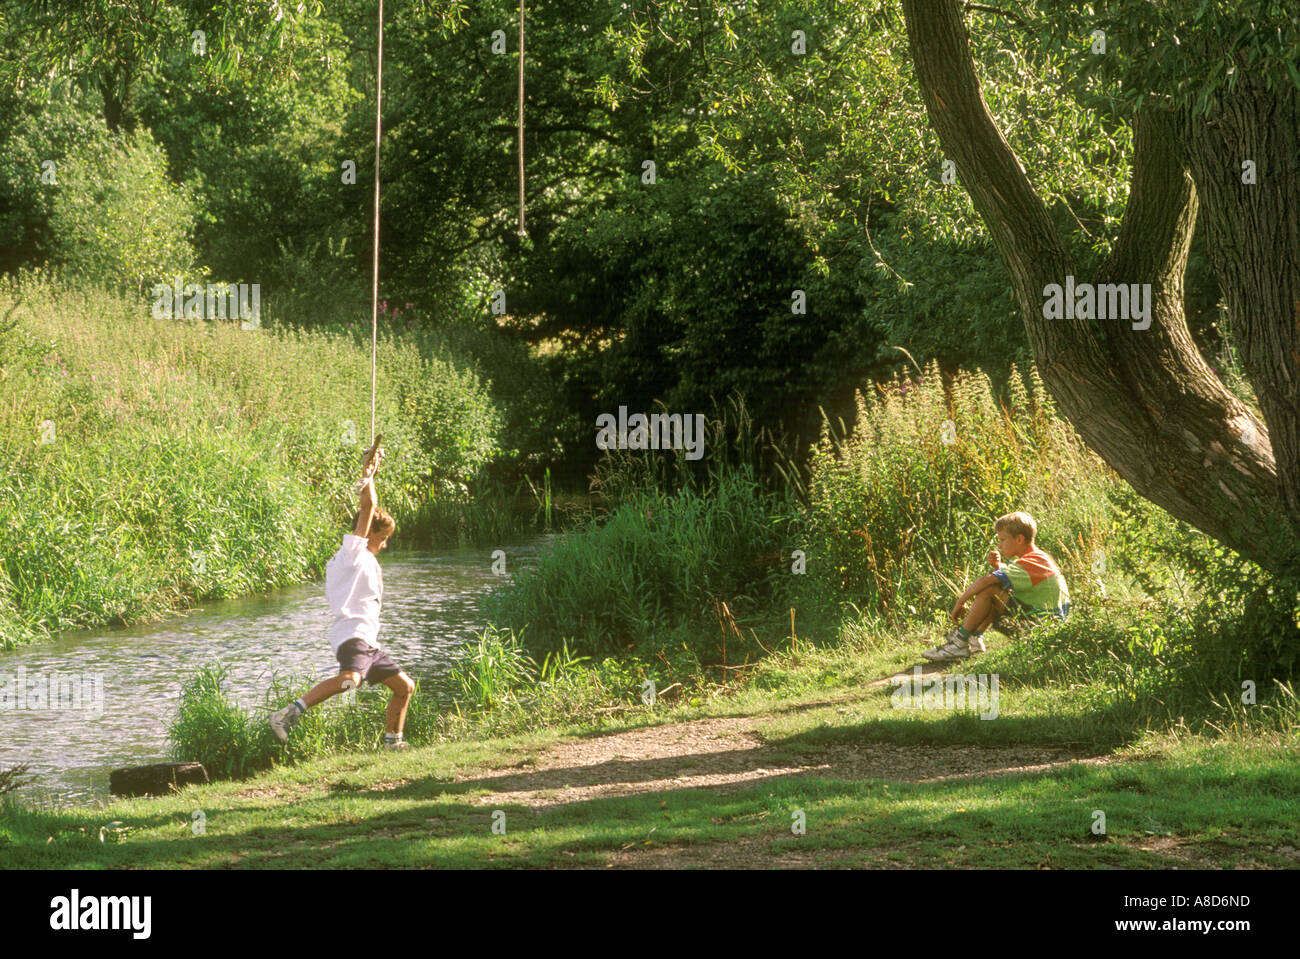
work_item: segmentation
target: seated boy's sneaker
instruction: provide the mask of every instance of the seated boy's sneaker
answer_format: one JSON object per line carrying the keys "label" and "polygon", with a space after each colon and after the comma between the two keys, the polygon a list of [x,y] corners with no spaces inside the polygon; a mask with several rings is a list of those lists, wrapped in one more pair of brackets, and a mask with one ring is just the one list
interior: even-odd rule
{"label": "seated boy's sneaker", "polygon": [[932,661],[954,661],[968,658],[972,651],[967,641],[962,639],[959,631],[955,629],[948,635],[946,643],[931,649],[924,650],[921,656]]}
{"label": "seated boy's sneaker", "polygon": [[982,653],[986,652],[987,648],[983,640],[981,634],[971,634],[967,641],[967,646],[971,654]]}
{"label": "seated boy's sneaker", "polygon": [[289,732],[298,721],[302,714],[294,703],[270,715],[268,722],[274,735],[280,743],[287,743]]}

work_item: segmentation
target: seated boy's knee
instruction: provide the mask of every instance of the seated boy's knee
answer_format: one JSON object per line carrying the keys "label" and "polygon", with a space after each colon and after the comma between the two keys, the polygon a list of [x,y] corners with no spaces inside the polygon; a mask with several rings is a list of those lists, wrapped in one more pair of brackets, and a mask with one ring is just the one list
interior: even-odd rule
{"label": "seated boy's knee", "polygon": [[356,689],[361,685],[362,679],[360,672],[344,670],[339,673],[339,677],[341,681],[344,690]]}

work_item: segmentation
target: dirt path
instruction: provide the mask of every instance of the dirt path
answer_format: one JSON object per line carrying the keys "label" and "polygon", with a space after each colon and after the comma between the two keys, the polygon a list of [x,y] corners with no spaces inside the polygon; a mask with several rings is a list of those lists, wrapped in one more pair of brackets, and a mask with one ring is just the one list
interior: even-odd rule
{"label": "dirt path", "polygon": [[911,746],[885,743],[833,744],[817,748],[799,761],[791,762],[787,749],[768,746],[756,728],[772,716],[705,719],[558,743],[526,766],[492,770],[459,780],[494,790],[492,795],[479,798],[483,804],[506,802],[529,806],[546,806],[643,793],[707,787],[724,790],[779,776],[810,775],[836,779],[879,779],[902,782],[931,782],[1043,770],[1085,758],[1076,750],[1045,747]]}
{"label": "dirt path", "polygon": [[[771,713],[741,717],[710,718],[561,741],[537,756],[511,767],[483,771],[457,779],[492,791],[478,800],[482,804],[512,803],[541,809],[609,797],[702,788],[721,793],[779,777],[808,776],[847,780],[877,779],[900,782],[931,782],[1043,771],[1073,762],[1104,763],[1111,761],[1093,750],[1044,747],[914,746],[874,742],[829,744],[808,749],[792,760],[789,747],[770,745],[758,730],[766,723],[791,712],[830,707],[861,701],[861,694],[841,699],[799,704]],[[665,847],[612,855],[608,865],[641,868],[676,868],[688,865],[724,867],[813,865],[813,854],[794,853],[775,857],[763,850],[763,840],[690,847]],[[867,689],[890,682],[887,676],[868,685]]]}

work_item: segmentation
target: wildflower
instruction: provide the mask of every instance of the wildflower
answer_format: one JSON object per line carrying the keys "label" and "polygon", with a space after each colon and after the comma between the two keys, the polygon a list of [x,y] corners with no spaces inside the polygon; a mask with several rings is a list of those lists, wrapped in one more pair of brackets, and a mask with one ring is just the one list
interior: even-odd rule
{"label": "wildflower", "polygon": [[408,310],[411,309],[413,304],[410,302],[405,303],[405,304],[404,308]]}

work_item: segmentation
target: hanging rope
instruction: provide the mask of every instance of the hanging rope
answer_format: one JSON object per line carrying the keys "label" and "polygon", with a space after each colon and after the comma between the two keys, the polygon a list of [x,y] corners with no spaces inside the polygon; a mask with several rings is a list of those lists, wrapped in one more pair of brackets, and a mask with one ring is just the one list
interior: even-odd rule
{"label": "hanging rope", "polygon": [[380,194],[380,153],[382,96],[383,32],[383,0],[378,1],[378,31],[374,179],[373,261],[372,266],[372,343],[370,437],[375,437],[375,408],[377,353],[378,280],[379,260]]}
{"label": "hanging rope", "polygon": [[526,234],[524,208],[525,204],[524,157],[524,101],[525,93],[524,70],[524,38],[525,0],[520,0],[519,65],[518,102],[518,145],[519,167],[519,228],[518,232],[521,237]]}

